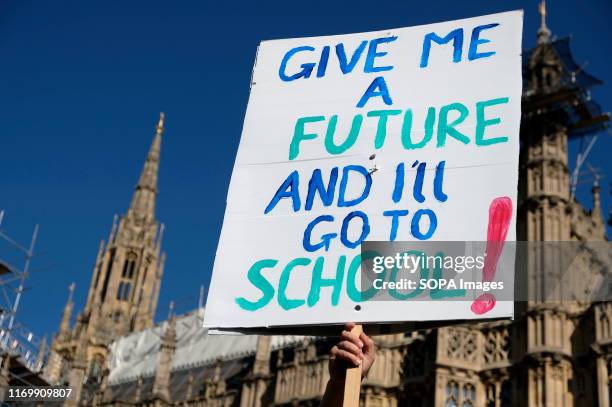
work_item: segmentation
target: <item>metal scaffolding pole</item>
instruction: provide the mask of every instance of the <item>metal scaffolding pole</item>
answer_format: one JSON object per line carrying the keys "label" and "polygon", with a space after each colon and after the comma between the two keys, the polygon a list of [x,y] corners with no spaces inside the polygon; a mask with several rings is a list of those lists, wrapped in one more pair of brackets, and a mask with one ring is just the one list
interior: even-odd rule
{"label": "metal scaffolding pole", "polygon": [[28,245],[21,244],[3,229],[4,211],[0,211],[0,242],[4,242],[0,250],[0,348],[8,353],[21,359],[23,364],[33,371],[40,371],[46,355],[39,355],[39,351],[46,348],[36,336],[17,319],[17,314],[29,275],[35,247],[38,238],[39,226],[35,227]]}

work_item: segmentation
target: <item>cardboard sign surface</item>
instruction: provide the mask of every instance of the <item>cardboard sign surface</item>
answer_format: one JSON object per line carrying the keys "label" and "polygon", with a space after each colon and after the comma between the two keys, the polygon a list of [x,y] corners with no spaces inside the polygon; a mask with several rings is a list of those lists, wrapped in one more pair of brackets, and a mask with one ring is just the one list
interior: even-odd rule
{"label": "cardboard sign surface", "polygon": [[206,306],[205,325],[215,329],[296,326],[341,323],[346,321],[373,322],[430,321],[508,317],[513,315],[512,301],[500,301],[484,314],[475,313],[471,301],[364,301],[360,296],[360,242],[365,241],[486,241],[491,228],[490,214],[497,201],[510,205],[506,241],[515,240],[521,89],[521,57],[522,11],[515,11],[455,21],[368,33],[267,41],[259,45],[243,130],[229,188],[225,215]]}

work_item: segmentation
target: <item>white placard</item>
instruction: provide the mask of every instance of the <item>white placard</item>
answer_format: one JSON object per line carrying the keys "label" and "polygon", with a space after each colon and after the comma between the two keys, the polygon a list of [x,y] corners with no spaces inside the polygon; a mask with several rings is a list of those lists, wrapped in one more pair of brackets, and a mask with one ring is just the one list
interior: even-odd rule
{"label": "white placard", "polygon": [[259,46],[244,124],[227,198],[227,205],[206,306],[205,325],[214,328],[238,328],[339,323],[351,320],[362,322],[412,321],[511,317],[514,303],[501,301],[483,315],[474,312],[469,302],[427,301],[359,302],[359,242],[399,240],[486,241],[491,203],[500,198],[510,203],[512,216],[506,239],[515,241],[521,88],[521,58],[522,10],[442,23],[358,34],[264,41]]}

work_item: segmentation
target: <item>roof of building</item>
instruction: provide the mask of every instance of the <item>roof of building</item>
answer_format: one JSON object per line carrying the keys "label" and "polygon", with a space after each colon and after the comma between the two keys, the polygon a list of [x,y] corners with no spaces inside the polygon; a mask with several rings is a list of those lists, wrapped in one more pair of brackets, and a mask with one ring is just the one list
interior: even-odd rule
{"label": "roof of building", "polygon": [[[219,360],[231,360],[255,354],[258,335],[209,335],[207,329],[203,325],[204,309],[198,309],[176,318],[176,349],[171,366],[172,370],[183,370],[212,364]],[[111,385],[135,380],[139,377],[148,377],[154,375],[158,362],[158,353],[166,322],[162,322],[154,327],[119,338],[111,344],[111,356],[109,360],[109,381]],[[303,340],[303,336],[272,336],[271,346],[273,350],[282,348]]]}

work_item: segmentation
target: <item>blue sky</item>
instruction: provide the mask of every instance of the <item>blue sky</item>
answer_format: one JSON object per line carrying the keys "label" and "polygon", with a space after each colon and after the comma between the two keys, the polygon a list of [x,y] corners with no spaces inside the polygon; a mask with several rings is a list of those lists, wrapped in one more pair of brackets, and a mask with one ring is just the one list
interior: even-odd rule
{"label": "blue sky", "polygon": [[[165,247],[168,257],[158,310],[158,319],[166,316],[169,301],[176,300],[179,313],[197,307],[199,285],[208,285],[223,214],[227,187],[241,130],[256,47],[260,40],[379,30],[461,18],[521,8],[525,10],[524,48],[533,46],[539,21],[536,1],[437,1],[426,4],[406,0],[281,2],[277,1],[232,2],[190,1],[55,1],[3,0],[0,5],[0,208],[6,211],[3,227],[21,240],[27,240],[36,222],[42,226],[32,273],[18,318],[40,335],[56,331],[69,284],[76,281],[77,310],[83,306],[99,241],[108,235],[114,213],[125,213],[160,111],[167,113],[166,131],[162,149],[158,218],[166,223]],[[572,47],[578,63],[588,62],[586,70],[608,83],[592,92],[606,112],[612,109],[612,60],[610,54],[612,3],[606,0],[581,1],[549,0],[549,27],[556,36],[573,35]],[[602,135],[589,163],[612,175],[610,136]],[[604,180],[602,192],[606,214],[611,203],[608,178]],[[581,185],[579,196],[590,208],[590,185]]]}

